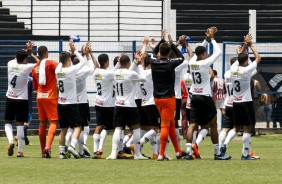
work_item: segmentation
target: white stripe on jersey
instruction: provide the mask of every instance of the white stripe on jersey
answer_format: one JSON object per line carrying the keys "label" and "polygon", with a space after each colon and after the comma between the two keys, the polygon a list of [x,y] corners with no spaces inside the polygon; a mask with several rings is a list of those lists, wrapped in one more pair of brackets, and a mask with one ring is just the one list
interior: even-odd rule
{"label": "white stripe on jersey", "polygon": [[245,67],[238,66],[238,62],[235,62],[231,67],[230,71],[231,73],[231,78],[233,90],[233,101],[236,102],[245,102],[252,101],[251,90],[250,86],[250,82],[251,78],[256,72],[257,63],[255,62],[254,62],[249,65]]}
{"label": "white stripe on jersey", "polygon": [[[198,56],[194,55],[189,62],[190,70],[192,76],[193,82],[193,84],[190,90],[193,94],[194,95],[201,95],[212,96],[211,90],[210,77],[209,72],[209,68],[221,54],[221,51],[216,41],[214,39],[212,42],[215,50],[214,54],[205,60],[197,61],[197,57]],[[207,43],[205,40],[202,44],[204,47]]]}
{"label": "white stripe on jersey", "polygon": [[31,73],[32,69],[35,65],[36,64],[18,64],[16,60],[16,59],[9,61],[7,65],[8,67],[8,89],[6,95],[8,98],[15,99],[20,99],[27,100],[28,98],[28,89],[27,87],[29,74]]}
{"label": "white stripe on jersey", "polygon": [[76,76],[76,80],[77,98],[77,102],[80,103],[87,103],[88,101],[86,87],[86,81],[87,77],[91,75],[94,71],[94,65],[92,60],[88,60],[90,61],[87,61],[85,66],[81,68],[75,76]]}
{"label": "white stripe on jersey", "polygon": [[186,108],[189,109],[191,108],[191,104],[192,94],[190,91],[190,89],[192,85],[193,81],[192,80],[192,75],[189,73],[185,73],[187,74],[184,74],[183,78],[188,94],[187,102],[186,104]]}
{"label": "white stripe on jersey", "polygon": [[71,65],[70,67],[62,68],[62,63],[60,63],[57,67],[55,71],[57,79],[57,81],[59,89],[59,96],[58,103],[61,104],[77,104],[77,98],[76,81],[75,76],[79,71],[85,64],[86,61],[84,59],[78,51],[75,51],[75,54],[78,58],[80,62],[76,65]]}
{"label": "white stripe on jersey", "polygon": [[225,72],[224,76],[225,82],[225,86],[227,93],[224,103],[225,106],[229,106],[232,107],[233,105],[233,90],[232,86],[231,75],[230,70],[229,70]]}
{"label": "white stripe on jersey", "polygon": [[187,60],[183,60],[185,61],[177,67],[175,69],[175,85],[174,83],[175,87],[175,97],[178,99],[182,99],[181,90],[181,74],[184,68],[185,70],[185,68],[188,69],[188,62]]}
{"label": "white stripe on jersey", "polygon": [[113,70],[109,70],[98,68],[94,70],[94,78],[96,86],[97,91],[95,103],[96,106],[107,107],[114,107],[115,99],[114,82],[114,72]]}
{"label": "white stripe on jersey", "polygon": [[217,77],[214,77],[212,87],[214,91],[214,96],[215,100],[223,100],[224,98],[224,79],[221,78],[216,76]]}
{"label": "white stripe on jersey", "polygon": [[153,93],[153,85],[151,69],[147,70],[142,71],[142,76],[147,80],[141,84],[143,95],[144,95],[142,101],[142,106],[152,105],[156,105],[155,104]]}
{"label": "white stripe on jersey", "polygon": [[[140,81],[146,81],[139,74],[134,71],[127,69],[119,69],[115,71],[114,76],[115,89],[116,93],[116,97],[115,106],[130,107],[136,107],[135,99],[136,89],[135,87],[137,82],[139,84]],[[131,65],[135,65],[137,64],[133,64]]]}

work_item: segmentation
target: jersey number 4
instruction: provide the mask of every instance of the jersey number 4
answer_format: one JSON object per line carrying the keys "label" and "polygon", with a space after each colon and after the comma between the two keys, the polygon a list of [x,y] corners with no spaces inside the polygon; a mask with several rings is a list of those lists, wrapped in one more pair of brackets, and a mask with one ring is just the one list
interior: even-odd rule
{"label": "jersey number 4", "polygon": [[12,79],[10,83],[13,87],[14,89],[16,85],[17,76],[15,75]]}
{"label": "jersey number 4", "polygon": [[201,73],[197,72],[192,72],[192,76],[194,84],[201,84],[202,82]]}

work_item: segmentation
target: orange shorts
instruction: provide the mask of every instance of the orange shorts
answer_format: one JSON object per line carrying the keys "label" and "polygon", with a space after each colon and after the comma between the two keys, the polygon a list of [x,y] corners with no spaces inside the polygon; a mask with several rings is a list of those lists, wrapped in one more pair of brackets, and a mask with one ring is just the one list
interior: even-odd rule
{"label": "orange shorts", "polygon": [[41,121],[57,121],[58,119],[58,114],[57,109],[58,103],[58,99],[37,99],[38,114],[40,122]]}
{"label": "orange shorts", "polygon": [[156,106],[159,112],[161,119],[162,120],[169,121],[174,120],[174,116],[176,109],[176,99],[174,95],[173,97],[167,98],[154,98]]}

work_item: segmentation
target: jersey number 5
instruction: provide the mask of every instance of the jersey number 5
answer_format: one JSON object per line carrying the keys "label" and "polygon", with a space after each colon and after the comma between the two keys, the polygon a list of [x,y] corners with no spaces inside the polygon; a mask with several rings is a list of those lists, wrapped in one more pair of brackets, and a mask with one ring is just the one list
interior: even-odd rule
{"label": "jersey number 5", "polygon": [[197,84],[195,83],[200,84],[202,83],[201,74],[198,72],[192,72],[192,76],[194,84]]}
{"label": "jersey number 5", "polygon": [[14,89],[16,85],[17,76],[15,75],[12,79],[10,83],[13,87]]}

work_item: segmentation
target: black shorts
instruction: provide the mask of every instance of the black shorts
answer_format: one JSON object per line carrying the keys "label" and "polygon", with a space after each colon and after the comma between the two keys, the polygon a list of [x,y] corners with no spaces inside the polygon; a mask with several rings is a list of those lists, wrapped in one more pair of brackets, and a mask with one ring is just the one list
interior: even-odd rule
{"label": "black shorts", "polygon": [[28,100],[13,99],[7,98],[6,102],[5,115],[4,119],[7,120],[11,121],[16,120],[16,122],[28,122],[28,117],[29,111],[28,104]]}
{"label": "black shorts", "polygon": [[175,116],[175,120],[180,120],[180,115],[181,105],[182,99],[176,99],[176,107]]}
{"label": "black shorts", "polygon": [[60,128],[67,128],[72,127],[70,128],[81,127],[82,125],[82,119],[80,111],[79,106],[78,104],[58,104],[58,110],[59,122]]}
{"label": "black shorts", "polygon": [[244,102],[238,103],[234,102],[233,105],[233,121],[235,126],[251,126],[255,120],[255,116],[253,102],[251,101],[249,102]]}
{"label": "black shorts", "polygon": [[223,116],[224,121],[223,122],[223,127],[221,128],[228,128],[232,129],[234,127],[233,118],[233,107],[227,106],[225,108],[225,114]]}
{"label": "black shorts", "polygon": [[215,117],[217,113],[215,105],[213,100],[211,97],[202,95],[193,95],[191,101],[190,120],[192,121],[189,123],[195,123],[199,125],[206,125]]}
{"label": "black shorts", "polygon": [[103,126],[105,130],[110,130],[114,129],[113,124],[114,108],[115,107],[105,107],[95,106],[96,114],[96,121],[98,126]]}
{"label": "black shorts", "polygon": [[142,106],[141,109],[141,126],[159,126],[160,122],[160,116],[158,110],[155,105],[148,105],[146,106]]}
{"label": "black shorts", "polygon": [[140,116],[137,107],[122,107],[116,106],[114,109],[114,124],[113,122],[114,127],[123,127],[127,126],[130,127],[134,125],[140,124],[141,120],[140,121]]}
{"label": "black shorts", "polygon": [[187,120],[190,124],[190,109],[186,108],[186,114]]}
{"label": "black shorts", "polygon": [[82,126],[85,127],[83,126],[87,126],[89,125],[90,117],[90,112],[89,103],[80,103],[82,104],[77,104],[79,105],[79,109],[81,114],[82,120]]}

